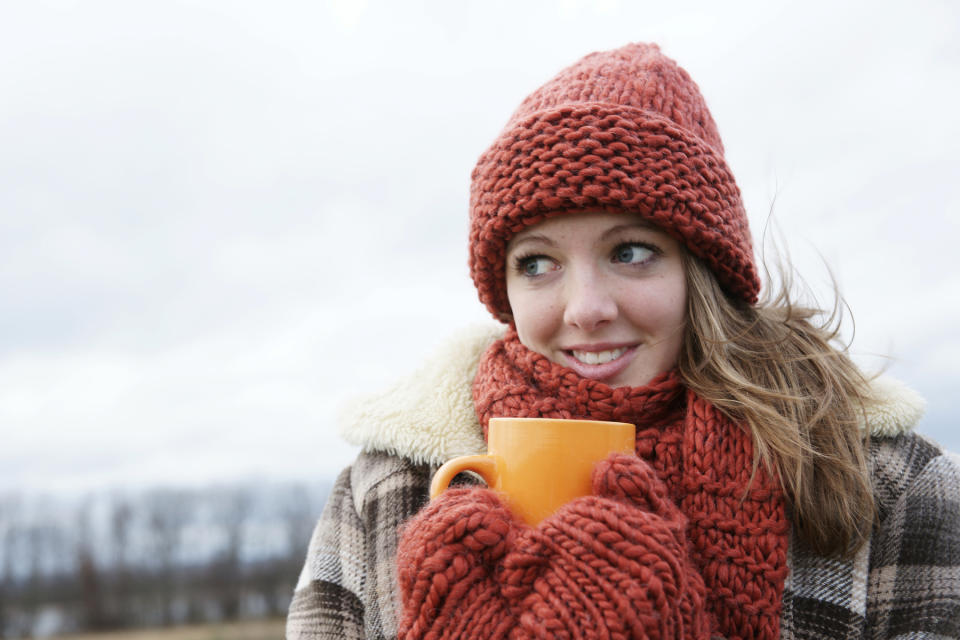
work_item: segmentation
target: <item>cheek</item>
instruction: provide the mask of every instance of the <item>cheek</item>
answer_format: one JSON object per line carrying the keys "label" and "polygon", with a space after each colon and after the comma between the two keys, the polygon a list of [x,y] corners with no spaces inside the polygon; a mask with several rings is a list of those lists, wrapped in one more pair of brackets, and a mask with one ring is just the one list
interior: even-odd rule
{"label": "cheek", "polygon": [[508,286],[508,297],[513,314],[514,321],[521,343],[530,348],[536,350],[548,341],[555,332],[562,315],[557,304],[555,295],[547,295],[543,292],[531,291],[517,287],[512,290]]}
{"label": "cheek", "polygon": [[668,332],[672,333],[685,322],[686,314],[686,292],[685,279],[680,275],[659,280],[637,291],[631,296],[630,315],[633,322],[654,334]]}
{"label": "cheek", "polygon": [[675,326],[681,325],[685,322],[687,309],[687,299],[684,280],[681,280],[679,286],[675,286],[671,288],[670,292],[664,294],[663,303],[663,314],[664,322]]}

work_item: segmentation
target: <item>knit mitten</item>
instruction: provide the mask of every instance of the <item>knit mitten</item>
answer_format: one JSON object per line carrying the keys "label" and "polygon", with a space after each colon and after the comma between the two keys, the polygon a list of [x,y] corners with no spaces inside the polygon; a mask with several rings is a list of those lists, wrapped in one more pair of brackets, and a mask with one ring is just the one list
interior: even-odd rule
{"label": "knit mitten", "polygon": [[633,456],[618,454],[598,464],[593,477],[595,495],[576,499],[532,529],[512,517],[490,490],[448,491],[409,523],[400,541],[399,570],[403,608],[401,638],[707,638],[708,626],[703,607],[704,583],[687,558],[684,517],[668,498],[664,485],[646,463]]}
{"label": "knit mitten", "polygon": [[398,579],[402,608],[398,637],[402,639],[437,638],[505,638],[514,624],[514,617],[495,574],[521,525],[490,489],[449,489],[433,500],[405,525],[398,546]]}

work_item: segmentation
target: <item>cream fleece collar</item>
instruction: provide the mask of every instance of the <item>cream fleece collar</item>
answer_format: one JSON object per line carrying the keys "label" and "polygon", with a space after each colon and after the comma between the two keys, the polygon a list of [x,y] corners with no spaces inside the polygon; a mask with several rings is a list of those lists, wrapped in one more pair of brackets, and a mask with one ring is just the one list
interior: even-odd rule
{"label": "cream fleece collar", "polygon": [[[440,464],[453,457],[484,452],[485,445],[472,400],[472,383],[480,357],[489,345],[503,334],[504,326],[492,324],[472,327],[457,334],[428,359],[424,366],[380,394],[351,401],[340,414],[341,433],[346,440],[367,450],[399,455],[417,463]],[[873,382],[877,403],[867,408],[866,424],[872,435],[892,436],[912,430],[923,415],[925,402],[916,392],[892,378],[880,377]]]}

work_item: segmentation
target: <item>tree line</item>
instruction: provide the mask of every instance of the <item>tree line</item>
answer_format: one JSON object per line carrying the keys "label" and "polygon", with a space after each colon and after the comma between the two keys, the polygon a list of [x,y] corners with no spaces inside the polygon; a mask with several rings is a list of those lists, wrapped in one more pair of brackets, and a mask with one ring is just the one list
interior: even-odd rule
{"label": "tree line", "polygon": [[159,488],[128,492],[103,492],[70,499],[10,493],[0,496],[0,638],[30,638],[62,633],[162,626],[281,615],[286,611],[305,556],[309,536],[330,485],[300,484],[253,484],[185,489]]}

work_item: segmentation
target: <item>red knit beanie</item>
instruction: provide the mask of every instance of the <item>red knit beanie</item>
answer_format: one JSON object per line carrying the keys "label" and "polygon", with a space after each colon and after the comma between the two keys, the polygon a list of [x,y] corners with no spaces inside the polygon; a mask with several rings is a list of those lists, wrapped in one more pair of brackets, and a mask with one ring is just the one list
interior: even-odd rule
{"label": "red knit beanie", "polygon": [[579,210],[634,212],[675,237],[710,268],[727,292],[749,303],[755,302],[760,288],[748,224],[736,183],[724,160],[722,142],[699,89],[687,73],[652,44],[632,44],[612,51],[593,53],[564,70],[524,100],[493,144],[480,158],[471,176],[470,270],[481,300],[498,319],[510,318],[505,278],[505,251],[512,236],[554,214]]}

